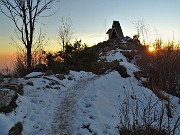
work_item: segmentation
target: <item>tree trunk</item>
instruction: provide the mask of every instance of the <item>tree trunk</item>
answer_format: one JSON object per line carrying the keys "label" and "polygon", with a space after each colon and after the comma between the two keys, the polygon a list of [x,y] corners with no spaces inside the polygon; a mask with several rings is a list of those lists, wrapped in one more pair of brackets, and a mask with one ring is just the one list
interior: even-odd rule
{"label": "tree trunk", "polygon": [[[32,48],[34,35],[35,25],[39,20],[40,17],[42,17],[41,15],[45,10],[49,10],[51,8],[51,4],[56,0],[36,0],[38,1],[30,0],[12,0],[14,1],[6,0],[1,0],[0,3],[0,11],[14,22],[16,29],[17,27],[17,31],[18,39],[23,43],[26,48],[26,59],[27,71],[30,72],[32,67]],[[8,13],[5,11],[9,11]],[[1,8],[4,7],[5,9]]]}
{"label": "tree trunk", "polygon": [[27,71],[29,72],[31,69],[32,56],[31,55],[31,45],[28,45],[27,48]]}

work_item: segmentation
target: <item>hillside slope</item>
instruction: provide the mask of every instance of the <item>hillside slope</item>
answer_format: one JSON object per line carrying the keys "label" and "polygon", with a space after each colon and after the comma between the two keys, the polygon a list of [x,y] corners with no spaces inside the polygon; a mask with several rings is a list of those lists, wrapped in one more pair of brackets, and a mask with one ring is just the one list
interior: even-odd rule
{"label": "hillside slope", "polygon": [[[180,118],[180,107],[178,98],[172,96],[164,93],[169,99],[169,102],[160,100],[154,94],[151,90],[142,86],[140,82],[135,78],[133,72],[139,71],[138,67],[128,61],[122,54],[124,50],[116,49],[110,51],[105,54],[100,56],[100,59],[110,62],[115,60],[125,67],[127,71],[127,73],[130,77],[123,78],[117,71],[113,70],[114,71],[109,70],[104,75],[96,75],[90,72],[86,72],[82,71],[78,72],[72,71],[67,75],[65,75],[63,80],[60,79],[59,75],[51,75],[47,76],[43,73],[34,72],[23,78],[19,78],[17,81],[23,84],[24,88],[24,96],[19,96],[16,102],[18,106],[14,111],[6,114],[0,112],[0,134],[3,135],[7,134],[10,128],[18,122],[22,122],[23,128],[22,135],[47,135],[51,134],[56,135],[65,135],[69,134],[82,135],[120,135],[119,131],[120,127],[131,127],[136,122],[136,126],[143,125],[144,122],[151,122],[151,126],[160,125],[158,120],[162,115],[162,127],[167,129],[169,125],[169,129],[173,129],[175,124],[177,123],[178,127],[175,134],[180,134],[180,126],[179,128],[180,121],[176,121]],[[167,118],[166,114],[170,112],[166,107],[168,104],[171,108],[172,118]],[[125,51],[131,51],[130,49]],[[162,110],[165,112],[162,114]]]}

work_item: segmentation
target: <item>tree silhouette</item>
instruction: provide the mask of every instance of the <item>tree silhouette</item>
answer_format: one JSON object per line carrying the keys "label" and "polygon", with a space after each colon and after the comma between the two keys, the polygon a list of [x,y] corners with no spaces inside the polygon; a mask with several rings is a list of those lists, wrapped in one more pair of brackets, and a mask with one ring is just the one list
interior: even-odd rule
{"label": "tree silhouette", "polygon": [[34,36],[35,28],[36,24],[40,17],[42,17],[41,14],[45,11],[51,9],[52,4],[55,0],[13,0],[1,0],[0,2],[0,6],[1,12],[13,21],[17,30],[21,41],[24,45],[26,49],[26,59],[27,69],[28,71],[31,69],[32,63],[32,48]]}
{"label": "tree silhouette", "polygon": [[71,42],[73,32],[72,31],[71,21],[70,18],[66,18],[62,17],[61,22],[61,26],[59,27],[58,34],[58,41],[60,45],[61,45],[63,49],[63,54],[65,51],[66,45],[67,47],[69,43],[70,45],[70,40]]}

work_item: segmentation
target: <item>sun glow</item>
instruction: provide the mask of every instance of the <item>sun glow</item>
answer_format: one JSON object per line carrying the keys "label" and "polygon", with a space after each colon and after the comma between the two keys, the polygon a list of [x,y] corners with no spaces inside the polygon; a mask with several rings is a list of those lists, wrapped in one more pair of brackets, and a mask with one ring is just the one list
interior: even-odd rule
{"label": "sun glow", "polygon": [[155,50],[155,48],[151,46],[148,48],[149,53],[150,52],[154,52]]}

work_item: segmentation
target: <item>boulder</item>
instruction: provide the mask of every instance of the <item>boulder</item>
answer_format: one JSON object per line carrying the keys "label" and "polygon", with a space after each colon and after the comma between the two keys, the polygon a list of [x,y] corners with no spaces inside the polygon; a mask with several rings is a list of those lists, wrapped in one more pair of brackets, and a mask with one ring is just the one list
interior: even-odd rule
{"label": "boulder", "polygon": [[15,124],[9,131],[8,135],[22,135],[22,132],[21,134],[23,127],[23,126],[21,122],[19,122]]}
{"label": "boulder", "polygon": [[0,85],[0,89],[8,89],[12,90],[21,95],[23,95],[23,85],[19,83],[3,83],[1,84]]}
{"label": "boulder", "polygon": [[131,76],[127,73],[127,70],[124,66],[120,65],[113,68],[113,70],[115,70],[122,76],[120,77],[127,78]]}
{"label": "boulder", "polygon": [[10,84],[6,83],[1,83],[0,86],[0,112],[8,113],[12,111],[17,107],[16,100],[18,96],[18,94],[22,95],[23,93],[23,86],[22,84],[14,83]]}
{"label": "boulder", "polygon": [[16,92],[12,90],[8,89],[0,89],[0,108],[6,107],[10,105],[10,104],[16,96]]}
{"label": "boulder", "polygon": [[55,76],[57,77],[57,78],[61,80],[66,79],[66,78],[64,74],[60,74]]}

